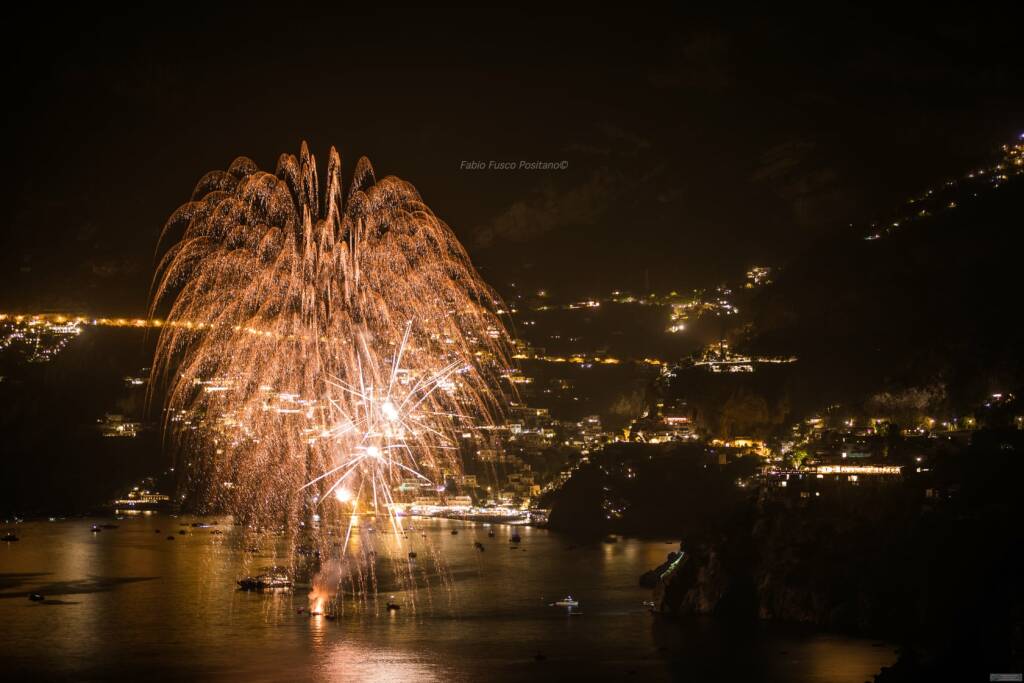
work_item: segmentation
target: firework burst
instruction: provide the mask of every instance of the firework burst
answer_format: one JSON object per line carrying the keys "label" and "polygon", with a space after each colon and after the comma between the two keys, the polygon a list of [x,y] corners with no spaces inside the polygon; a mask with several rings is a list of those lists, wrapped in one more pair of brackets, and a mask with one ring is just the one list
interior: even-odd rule
{"label": "firework burst", "polygon": [[189,498],[201,509],[224,509],[251,526],[296,528],[316,512],[327,529],[344,527],[355,508],[392,511],[398,482],[407,477],[434,482],[461,469],[460,435],[492,425],[504,401],[499,379],[507,367],[508,339],[495,293],[480,278],[453,232],[429,210],[411,185],[392,176],[377,181],[368,160],[360,158],[343,202],[340,158],[332,147],[322,188],[314,160],[304,143],[299,157],[282,154],[275,173],[262,172],[246,157],[200,179],[191,200],[169,217],[160,241],[166,245],[154,281],[151,315],[167,310],[157,345],[153,385],[165,385],[167,425],[179,452]]}

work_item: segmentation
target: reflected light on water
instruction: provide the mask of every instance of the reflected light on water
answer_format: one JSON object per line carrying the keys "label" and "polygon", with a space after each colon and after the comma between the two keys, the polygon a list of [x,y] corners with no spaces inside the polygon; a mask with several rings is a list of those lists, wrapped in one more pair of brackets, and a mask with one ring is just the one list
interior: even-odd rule
{"label": "reflected light on water", "polygon": [[323,681],[362,681],[388,683],[403,681],[437,681],[449,679],[436,664],[425,661],[407,651],[373,647],[347,642],[338,642],[326,646],[322,658],[322,664],[317,672],[316,678]]}
{"label": "reflected light on water", "polygon": [[[381,592],[363,600],[360,590],[338,605],[331,590],[320,592],[304,581],[290,592],[258,593],[237,590],[236,580],[280,559],[273,537],[257,545],[244,529],[220,522],[221,535],[192,527],[193,518],[141,517],[118,522],[119,528],[90,535],[91,520],[20,524],[21,542],[0,547],[0,621],[5,627],[0,653],[7,679],[118,679],[151,668],[170,680],[485,680],[589,677],[607,679],[665,680],[680,672],[694,680],[724,680],[739,667],[768,682],[860,683],[894,660],[892,649],[861,640],[763,626],[738,636],[707,620],[658,620],[640,604],[652,594],[638,586],[638,575],[660,563],[679,544],[620,538],[617,543],[585,542],[540,529],[500,526],[480,525],[438,520],[416,520],[399,556],[384,551],[398,539],[367,516],[348,550],[360,562],[338,567],[339,576],[375,561]],[[569,593],[581,601],[578,617],[547,605]],[[25,595],[36,590],[47,595],[47,604],[28,601]],[[514,532],[521,534],[521,544],[509,543]]]}

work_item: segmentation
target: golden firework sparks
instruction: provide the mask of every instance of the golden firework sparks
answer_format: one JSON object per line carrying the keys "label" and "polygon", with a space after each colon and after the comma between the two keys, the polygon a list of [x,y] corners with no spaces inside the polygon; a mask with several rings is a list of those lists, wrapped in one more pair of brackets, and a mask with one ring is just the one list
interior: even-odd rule
{"label": "golden firework sparks", "polygon": [[331,148],[324,187],[320,185],[314,159],[304,143],[299,156],[281,155],[275,174],[260,171],[250,159],[240,157],[225,171],[210,172],[199,181],[191,200],[173,213],[163,231],[160,244],[171,243],[160,260],[153,288],[151,316],[165,310],[153,368],[154,384],[166,386],[168,426],[185,464],[190,495],[206,509],[225,509],[252,526],[297,528],[315,512],[323,517],[323,528],[344,528],[356,508],[393,510],[395,486],[406,476],[434,482],[462,467],[457,435],[493,424],[504,402],[499,378],[508,370],[509,339],[498,313],[502,303],[476,272],[452,230],[429,210],[411,184],[392,176],[378,181],[367,159],[359,159],[344,201],[338,153]]}

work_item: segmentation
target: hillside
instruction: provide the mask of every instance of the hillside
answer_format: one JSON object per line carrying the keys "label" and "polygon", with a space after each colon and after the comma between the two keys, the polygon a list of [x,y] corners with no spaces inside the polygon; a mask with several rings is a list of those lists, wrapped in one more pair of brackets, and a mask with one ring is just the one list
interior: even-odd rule
{"label": "hillside", "polygon": [[887,234],[867,235],[857,230],[822,240],[788,266],[754,304],[754,331],[746,346],[757,353],[793,353],[800,357],[798,379],[790,388],[793,403],[812,409],[836,402],[858,401],[879,391],[944,386],[944,402],[955,410],[995,391],[1016,391],[1024,378],[1019,352],[1024,340],[1024,328],[1016,319],[1021,290],[1017,241],[1024,212],[1024,178],[1019,174],[973,195],[953,210],[925,214]]}

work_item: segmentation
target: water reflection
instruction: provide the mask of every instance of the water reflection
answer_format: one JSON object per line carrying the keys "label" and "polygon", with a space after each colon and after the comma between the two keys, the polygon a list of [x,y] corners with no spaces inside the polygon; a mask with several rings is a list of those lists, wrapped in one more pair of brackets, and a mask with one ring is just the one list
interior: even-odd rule
{"label": "water reflection", "polygon": [[[152,580],[159,577],[107,577],[91,576],[75,580],[44,582],[37,580],[49,574],[40,573],[25,573],[13,575],[23,577],[19,583],[32,586],[32,590],[0,592],[0,599],[11,598],[23,598],[28,596],[32,593],[38,593],[47,596],[61,596],[87,594],[111,591],[121,585],[134,582]],[[13,576],[8,574],[3,576],[8,577]]]}
{"label": "water reflection", "polygon": [[354,680],[387,683],[398,681],[433,681],[450,680],[456,677],[457,672],[449,670],[435,662],[426,661],[407,651],[383,647],[370,647],[366,645],[347,642],[334,638],[334,642],[325,648],[322,659],[322,664],[318,666],[314,676],[319,680],[328,681]]}
{"label": "water reflection", "polygon": [[[120,521],[118,529],[92,535],[88,530],[93,520],[24,524],[18,529],[23,541],[0,548],[0,619],[6,625],[0,652],[10,671],[47,677],[112,678],[145,669],[160,671],[165,679],[246,680],[314,679],[319,680],[531,680],[553,678],[729,679],[739,676],[764,681],[864,681],[893,660],[892,650],[861,641],[761,625],[738,630],[710,620],[669,621],[651,616],[640,604],[651,595],[636,584],[639,574],[663,561],[673,544],[620,538],[616,543],[583,543],[538,529],[518,529],[523,541],[510,543],[511,528],[468,525],[447,521],[416,521],[398,561],[384,558],[382,537],[361,529],[356,542],[381,553],[375,564],[383,594],[353,596],[334,619],[307,614],[309,585],[298,585],[292,593],[259,594],[235,591],[235,581],[256,567],[276,563],[281,551],[271,545],[250,554],[245,533],[225,527],[222,535],[180,526],[192,520],[153,516]],[[547,604],[570,593],[582,603],[574,615]],[[32,603],[25,597],[32,592],[45,593],[47,603]],[[396,580],[391,572],[411,572],[414,582]],[[402,607],[396,612],[385,608],[391,600]]]}

